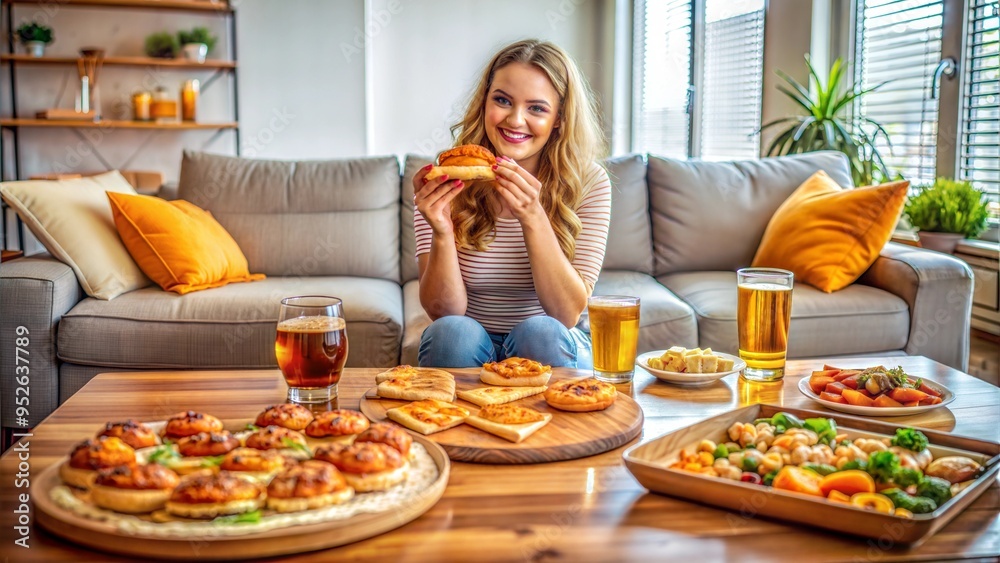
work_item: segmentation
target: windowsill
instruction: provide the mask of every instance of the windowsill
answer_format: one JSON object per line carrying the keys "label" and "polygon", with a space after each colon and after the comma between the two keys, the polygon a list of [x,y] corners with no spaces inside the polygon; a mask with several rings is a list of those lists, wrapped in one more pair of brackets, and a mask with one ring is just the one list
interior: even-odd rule
{"label": "windowsill", "polygon": [[[958,243],[955,253],[981,257],[989,259],[996,259],[1000,258],[1000,243],[992,241],[977,239],[964,239]],[[892,233],[891,241],[912,246],[919,246],[919,237],[916,232],[905,230],[897,230]]]}

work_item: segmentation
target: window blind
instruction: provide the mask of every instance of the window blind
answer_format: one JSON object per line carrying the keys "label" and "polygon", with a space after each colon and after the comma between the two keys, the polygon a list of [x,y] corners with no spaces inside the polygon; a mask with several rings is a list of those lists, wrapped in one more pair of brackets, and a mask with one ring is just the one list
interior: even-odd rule
{"label": "window blind", "polygon": [[968,31],[965,67],[965,87],[962,117],[962,129],[959,161],[960,177],[970,181],[979,188],[986,190],[988,199],[994,202],[1000,202],[1000,9],[996,0],[970,0],[968,19]]}
{"label": "window blind", "polygon": [[649,0],[635,2],[634,55],[633,150],[678,158],[688,157],[689,137],[688,87],[691,83],[692,9],[690,0]]}
{"label": "window blind", "polygon": [[887,82],[883,87],[862,97],[855,107],[856,112],[881,123],[889,134],[892,148],[880,137],[877,145],[892,174],[899,173],[914,184],[930,184],[935,178],[935,169],[938,104],[931,96],[931,84],[934,71],[940,59],[943,18],[943,0],[857,0],[855,67],[855,82],[865,89]]}
{"label": "window blind", "polygon": [[706,14],[700,138],[700,157],[707,160],[756,159],[760,154],[759,135],[752,134],[760,127],[764,25],[764,0],[706,0]]}

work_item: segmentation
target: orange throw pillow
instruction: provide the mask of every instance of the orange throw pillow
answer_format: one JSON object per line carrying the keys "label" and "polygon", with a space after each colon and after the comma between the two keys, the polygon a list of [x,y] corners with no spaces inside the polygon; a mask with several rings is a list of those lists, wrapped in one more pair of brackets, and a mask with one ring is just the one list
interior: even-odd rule
{"label": "orange throw pillow", "polygon": [[808,179],[780,206],[771,219],[752,263],[752,267],[773,267],[793,271],[796,280],[808,284],[828,293],[843,289],[858,279],[874,262],[894,231],[906,199],[909,181],[899,181],[876,186],[848,189],[842,188],[823,171],[819,171]]}
{"label": "orange throw pillow", "polygon": [[251,274],[245,256],[231,235],[206,211],[184,200],[166,201],[153,196],[124,194],[108,192],[115,225],[126,248],[142,271],[165,290],[183,294],[198,290],[222,286],[231,283],[264,279],[264,274]]}

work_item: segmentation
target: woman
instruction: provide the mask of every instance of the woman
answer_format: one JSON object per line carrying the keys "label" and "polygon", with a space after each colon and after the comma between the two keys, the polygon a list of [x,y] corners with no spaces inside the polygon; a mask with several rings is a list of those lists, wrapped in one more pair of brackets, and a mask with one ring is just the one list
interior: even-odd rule
{"label": "woman", "polygon": [[527,40],[509,45],[495,55],[485,69],[463,119],[452,128],[457,145],[477,144],[496,154],[495,181],[465,183],[443,177],[425,180],[430,165],[414,175],[415,224],[421,305],[434,321],[423,333],[419,353],[420,366],[472,367],[514,356],[528,358],[553,366],[590,367],[590,337],[575,327],[596,282],[603,261],[610,217],[611,191],[608,175],[595,161],[603,151],[603,139],[588,86],[568,54],[551,43]]}

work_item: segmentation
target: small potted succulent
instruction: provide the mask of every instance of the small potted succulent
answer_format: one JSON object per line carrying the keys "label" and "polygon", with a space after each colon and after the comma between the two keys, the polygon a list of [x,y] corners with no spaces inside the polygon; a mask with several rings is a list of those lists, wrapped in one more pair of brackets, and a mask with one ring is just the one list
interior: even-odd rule
{"label": "small potted succulent", "polygon": [[204,63],[208,54],[217,42],[217,37],[211,34],[210,30],[205,27],[196,27],[188,31],[178,31],[178,40],[182,50],[183,57],[188,60],[194,61],[200,63]]}
{"label": "small potted succulent", "polygon": [[28,53],[34,57],[43,57],[45,46],[53,41],[53,31],[51,27],[42,25],[35,22],[25,23],[18,27],[16,31],[19,38],[24,45]]}
{"label": "small potted succulent", "polygon": [[172,34],[168,32],[160,32],[149,35],[145,40],[145,52],[147,56],[155,58],[175,58],[179,49],[177,38]]}
{"label": "small potted succulent", "polygon": [[958,242],[965,238],[974,238],[985,230],[988,216],[987,204],[982,191],[974,188],[970,182],[938,178],[933,185],[918,188],[918,193],[907,201],[904,211],[911,225],[917,229],[922,247],[947,253],[953,252]]}

